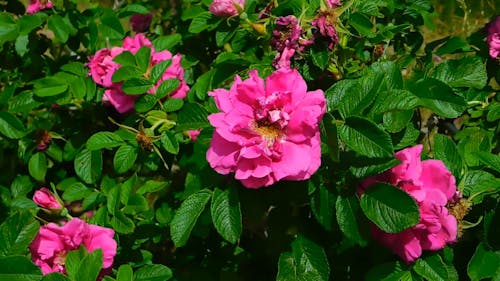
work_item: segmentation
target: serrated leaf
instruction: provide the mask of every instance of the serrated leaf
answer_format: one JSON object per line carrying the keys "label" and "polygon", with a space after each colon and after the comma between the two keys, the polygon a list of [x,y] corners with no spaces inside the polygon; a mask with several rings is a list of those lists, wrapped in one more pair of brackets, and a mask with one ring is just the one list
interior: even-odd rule
{"label": "serrated leaf", "polygon": [[150,193],[159,191],[169,186],[170,184],[170,182],[166,181],[159,181],[153,180],[149,180],[137,190],[136,193],[140,195],[147,193]]}
{"label": "serrated leaf", "polygon": [[116,211],[114,215],[111,220],[111,225],[114,230],[118,233],[123,234],[129,234],[134,232],[135,224],[134,226],[134,221],[128,217],[120,211]]}
{"label": "serrated leaf", "polygon": [[137,78],[141,77],[142,74],[140,70],[135,66],[122,66],[114,72],[112,77],[112,81],[113,83],[117,83],[121,81],[128,80],[133,78]]}
{"label": "serrated leaf", "polygon": [[156,84],[160,78],[162,78],[163,75],[168,67],[171,65],[172,61],[171,59],[168,59],[154,65],[152,69],[151,68],[150,77],[152,82]]}
{"label": "serrated leaf", "polygon": [[85,183],[92,184],[96,182],[100,177],[102,172],[103,162],[102,155],[101,151],[97,150],[92,151],[87,149],[82,149],[76,156],[74,160],[74,168],[76,173]]}
{"label": "serrated leaf", "polygon": [[213,15],[209,12],[201,12],[203,13],[199,13],[196,17],[194,17],[187,30],[191,33],[199,33],[204,30],[208,28],[209,28],[208,21],[212,16]]}
{"label": "serrated leaf", "polygon": [[41,280],[43,276],[41,272],[39,267],[32,263],[30,259],[24,256],[10,256],[6,257],[0,257],[0,280],[19,281],[37,281]]}
{"label": "serrated leaf", "polygon": [[26,129],[23,123],[16,117],[10,113],[9,113],[5,111],[0,111],[0,133],[5,136],[12,139],[18,139],[23,137],[27,134]]}
{"label": "serrated leaf", "polygon": [[136,63],[141,73],[145,73],[149,66],[150,66],[151,54],[151,48],[146,46],[143,46],[136,52],[135,57]]}
{"label": "serrated leaf", "polygon": [[460,177],[462,171],[463,161],[460,155],[454,142],[448,137],[437,133],[434,137],[434,148],[433,155],[435,159],[438,159],[443,161],[446,167],[450,169],[452,173],[455,177]]}
{"label": "serrated leaf", "polygon": [[335,208],[336,218],[340,229],[344,234],[347,237],[351,240],[361,245],[367,244],[363,237],[361,233],[360,220],[361,222],[360,216],[361,210],[357,197],[353,196],[340,196],[336,198]]}
{"label": "serrated leaf", "polygon": [[134,274],[134,281],[165,281],[170,279],[173,275],[171,270],[167,267],[163,265],[157,264],[154,264],[150,265],[146,265],[138,269]]}
{"label": "serrated leaf", "polygon": [[433,255],[418,259],[415,264],[413,268],[418,274],[427,280],[444,281],[449,281],[450,279],[448,275],[448,271],[447,267],[442,260],[439,255],[435,254]]}
{"label": "serrated leaf", "polygon": [[63,93],[67,90],[69,85],[68,85],[67,81],[62,81],[61,79],[54,77],[47,77],[34,81],[34,94],[40,97],[49,97],[58,95]]}
{"label": "serrated leaf", "polygon": [[178,131],[193,130],[199,129],[201,128],[210,127],[210,123],[209,123],[207,118],[208,112],[204,107],[199,104],[195,103],[185,103],[181,110],[178,112],[177,129]]}
{"label": "serrated leaf", "polygon": [[493,277],[498,270],[500,266],[500,252],[496,252],[486,249],[482,242],[477,247],[475,252],[469,262],[467,268],[467,273],[469,277],[472,281],[477,281]]}
{"label": "serrated leaf", "polygon": [[48,18],[48,28],[54,32],[55,37],[59,42],[64,43],[68,40],[70,32],[70,28],[61,16],[55,14]]}
{"label": "serrated leaf", "polygon": [[133,78],[129,80],[126,80],[122,85],[122,91],[129,95],[138,95],[146,93],[153,85],[154,84],[150,81],[145,79],[139,78]]}
{"label": "serrated leaf", "polygon": [[163,107],[166,112],[171,112],[176,111],[182,108],[184,104],[184,100],[183,99],[175,98],[169,98],[163,102]]}
{"label": "serrated leaf", "polygon": [[80,182],[75,182],[65,189],[62,198],[67,201],[71,202],[83,199],[84,198],[91,193],[91,190],[85,186],[85,185]]}
{"label": "serrated leaf", "polygon": [[120,174],[126,172],[132,168],[136,160],[138,155],[138,151],[137,147],[134,147],[130,145],[123,145],[118,148],[118,149],[115,154],[113,160],[113,166],[115,171]]}
{"label": "serrated leaf", "polygon": [[176,212],[170,224],[170,229],[172,240],[176,247],[180,247],[184,246],[187,242],[189,238],[191,232],[198,218],[202,213],[212,194],[210,190],[206,189],[203,189],[191,195],[186,199],[184,201]]}
{"label": "serrated leaf", "polygon": [[383,113],[388,111],[397,110],[408,110],[416,108],[419,104],[419,99],[409,91],[397,89],[393,89],[388,91],[379,93],[378,97],[373,106],[371,110],[372,113]]}
{"label": "serrated leaf", "polygon": [[439,64],[430,76],[446,83],[452,87],[471,87],[479,89],[483,88],[487,82],[487,74],[485,64],[479,56],[466,56],[457,60],[447,60]]}
{"label": "serrated leaf", "polygon": [[413,94],[419,98],[422,105],[443,117],[450,118],[455,118],[461,115],[467,106],[465,99],[463,97],[456,95],[450,87],[444,83],[438,80],[430,78],[419,81],[412,90]]}
{"label": "serrated leaf", "polygon": [[339,125],[338,132],[340,137],[346,144],[348,146],[355,151],[363,155],[370,157],[391,157],[393,154],[392,142],[389,134],[382,130],[374,123],[367,119],[352,116],[347,118],[344,124]]}
{"label": "serrated leaf", "polygon": [[119,64],[123,67],[124,66],[136,67],[136,63],[135,56],[129,51],[123,51],[123,52],[113,58],[113,61]]}
{"label": "serrated leaf", "polygon": [[0,248],[0,256],[22,255],[27,253],[28,246],[37,234],[40,226],[40,223],[34,219],[32,214],[28,211],[22,211],[11,214],[0,226]]}
{"label": "serrated leaf", "polygon": [[134,106],[137,112],[143,113],[148,111],[152,109],[156,104],[158,102],[158,98],[156,96],[148,94],[147,94],[139,96],[135,101]]}
{"label": "serrated leaf", "polygon": [[125,265],[121,265],[118,269],[116,280],[117,281],[133,281],[133,272],[132,267],[128,264],[123,264]]}
{"label": "serrated leaf", "polygon": [[361,196],[360,205],[365,215],[383,231],[390,233],[397,233],[415,225],[419,222],[420,214],[418,206],[414,199],[410,195],[398,188],[388,184],[382,183],[375,183],[368,188],[365,193]]}
{"label": "serrated leaf", "polygon": [[219,188],[215,188],[212,195],[211,208],[211,214],[213,223],[218,233],[226,240],[233,244],[237,242],[240,237],[242,230],[242,218],[239,199],[237,192],[234,188],[229,188],[223,191]]}
{"label": "serrated leaf", "polygon": [[488,152],[479,152],[478,155],[479,160],[483,163],[488,167],[500,173],[500,157],[499,155],[495,155]]}
{"label": "serrated leaf", "polygon": [[55,272],[42,276],[44,277],[40,280],[43,281],[70,281],[70,279],[64,275],[60,273],[56,272]]}
{"label": "serrated leaf", "polygon": [[182,42],[182,38],[181,34],[169,34],[171,35],[161,36],[159,37],[153,41],[153,45],[156,52],[158,52],[171,49],[178,44]]}
{"label": "serrated leaf", "polygon": [[177,154],[179,151],[179,145],[178,141],[173,133],[169,131],[165,131],[162,135],[161,138],[161,142],[163,146],[164,149],[168,152],[172,154]]}
{"label": "serrated leaf", "polygon": [[103,256],[102,249],[96,249],[89,254],[84,257],[80,262],[78,270],[76,276],[78,277],[78,281],[95,281],[100,273],[103,263]]}
{"label": "serrated leaf", "polygon": [[[336,194],[332,192],[322,184],[319,184],[314,193],[310,196],[311,208],[313,214],[317,221],[328,231],[332,231],[334,220],[334,213],[336,197]],[[309,186],[313,185],[313,183],[310,179]]]}
{"label": "serrated leaf", "polygon": [[164,81],[160,84],[155,92],[156,97],[160,99],[165,97],[170,94],[179,87],[180,83],[180,81],[179,80],[175,78],[171,78]]}
{"label": "serrated leaf", "polygon": [[35,179],[39,181],[42,181],[45,177],[47,170],[47,159],[44,153],[40,152],[37,152],[31,156],[28,165],[28,169],[31,176]]}
{"label": "serrated leaf", "polygon": [[98,132],[93,135],[87,140],[86,144],[86,148],[89,150],[98,150],[106,148],[107,149],[113,148],[121,145],[124,143],[122,139],[117,134],[110,132]]}

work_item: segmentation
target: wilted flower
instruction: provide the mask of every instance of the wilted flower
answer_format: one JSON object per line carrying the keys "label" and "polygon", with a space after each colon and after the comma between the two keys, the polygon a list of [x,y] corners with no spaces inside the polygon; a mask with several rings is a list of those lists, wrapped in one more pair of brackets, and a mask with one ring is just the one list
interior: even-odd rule
{"label": "wilted flower", "polygon": [[489,24],[488,29],[487,43],[489,46],[489,53],[492,58],[496,58],[499,56],[500,52],[500,16],[498,16]]}
{"label": "wilted flower", "polygon": [[277,181],[284,180],[306,180],[319,168],[321,161],[320,135],[318,125],[326,109],[324,96],[321,90],[312,91],[308,92],[306,83],[296,69],[282,69],[276,71],[264,80],[259,77],[256,70],[250,71],[249,78],[243,81],[237,75],[233,84],[229,90],[217,89],[209,93],[215,100],[217,107],[223,112],[212,114],[207,118],[215,128],[210,147],[207,152],[207,159],[211,167],[221,174],[235,173],[235,178],[241,181],[243,185],[249,188],[257,188],[270,185]]}
{"label": "wilted flower", "polygon": [[341,2],[340,4],[340,0],[325,0],[326,3],[329,8],[335,8],[339,6],[340,6]]}
{"label": "wilted flower", "polygon": [[131,26],[131,29],[135,32],[143,32],[148,29],[151,23],[152,19],[152,14],[148,13],[149,14],[136,14],[132,16],[131,16],[129,21]]}
{"label": "wilted flower", "polygon": [[48,274],[53,272],[66,273],[65,263],[66,257],[69,251],[76,250],[82,245],[85,247],[86,251],[90,253],[98,249],[102,249],[103,259],[103,270],[109,269],[112,265],[116,253],[117,243],[113,238],[114,234],[114,230],[100,226],[88,224],[82,220],[75,218],[61,226],[54,223],[50,223],[41,227],[37,235],[30,245],[31,257],[34,263],[41,268],[43,275]]}
{"label": "wilted flower", "polygon": [[63,208],[62,204],[61,203],[54,195],[51,191],[44,187],[43,187],[39,190],[35,191],[34,195],[33,196],[33,201],[39,206],[46,209],[53,210],[62,210]]}
{"label": "wilted flower", "polygon": [[33,14],[45,9],[49,9],[53,7],[53,3],[49,0],[30,0],[30,3],[26,11],[27,14]]}
{"label": "wilted flower", "polygon": [[41,129],[39,130],[37,130],[34,137],[37,145],[36,146],[37,151],[45,151],[49,147],[51,140],[52,142],[52,137],[49,131]]}
{"label": "wilted flower", "polygon": [[289,15],[284,17],[278,17],[276,21],[276,27],[273,31],[273,36],[271,39],[271,46],[278,51],[273,61],[273,65],[276,69],[285,68],[290,68],[291,60],[296,52],[298,50],[303,51],[305,47],[313,42],[312,41],[301,38],[302,30],[296,17],[292,15]]}
{"label": "wilted flower", "polygon": [[376,181],[387,182],[400,188],[414,198],[418,205],[420,213],[420,220],[418,224],[399,233],[392,234],[384,232],[375,226],[371,228],[374,239],[386,246],[408,263],[413,261],[420,257],[423,250],[440,250],[448,243],[455,242],[457,237],[457,219],[448,212],[447,205],[456,201],[457,191],[454,177],[440,160],[420,160],[422,144],[396,152],[395,157],[403,162],[384,173],[368,179],[361,184],[360,191],[364,192],[368,186]]}
{"label": "wilted flower", "polygon": [[325,12],[320,12],[317,18],[310,23],[316,28],[316,36],[320,37],[325,40],[328,44],[328,48],[332,51],[334,46],[338,43],[339,40],[337,32],[335,28],[336,18],[335,13],[327,11]]}
{"label": "wilted flower", "polygon": [[213,15],[221,17],[226,17],[235,16],[242,12],[245,4],[245,0],[214,0],[209,7],[209,10]]}

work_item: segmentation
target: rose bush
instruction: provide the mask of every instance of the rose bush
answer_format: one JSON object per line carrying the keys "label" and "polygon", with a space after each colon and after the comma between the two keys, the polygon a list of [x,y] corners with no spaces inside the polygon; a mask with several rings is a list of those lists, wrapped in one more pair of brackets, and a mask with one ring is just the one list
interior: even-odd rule
{"label": "rose bush", "polygon": [[499,121],[500,117],[500,63],[498,59],[498,4],[491,2],[425,0],[377,1],[296,0],[214,1],[0,0],[0,279],[38,281],[225,280],[495,280],[499,279],[500,167]]}

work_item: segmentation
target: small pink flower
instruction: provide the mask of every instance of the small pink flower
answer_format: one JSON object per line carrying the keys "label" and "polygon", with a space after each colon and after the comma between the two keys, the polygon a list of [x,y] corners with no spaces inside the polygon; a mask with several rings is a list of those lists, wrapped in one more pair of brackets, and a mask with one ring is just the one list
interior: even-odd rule
{"label": "small pink flower", "polygon": [[221,17],[226,17],[235,16],[239,14],[243,9],[245,4],[245,0],[214,0],[210,6],[209,5],[209,10],[213,15]]}
{"label": "small pink flower", "polygon": [[107,49],[107,48],[97,51],[95,55],[91,57],[88,66],[90,70],[90,74],[95,83],[102,86],[106,87],[110,87],[113,83],[112,82],[112,77],[114,73],[120,66],[119,64],[113,61],[115,57],[123,52],[123,48],[119,47],[114,47],[111,49]]}
{"label": "small pink flower", "polygon": [[63,206],[50,190],[44,187],[43,187],[39,190],[35,191],[35,192],[33,196],[33,201],[39,206],[46,209],[53,210],[62,210]]}
{"label": "small pink flower", "polygon": [[187,132],[193,142],[195,142],[198,136],[201,132],[201,130],[188,130]]}
{"label": "small pink flower", "polygon": [[132,37],[126,37],[123,42],[123,49],[127,50],[134,54],[142,47],[145,46],[150,48],[154,48],[150,40],[143,35],[145,34],[139,33]]}
{"label": "small pink flower", "polygon": [[152,14],[148,13],[149,14],[136,14],[132,16],[131,16],[129,21],[131,26],[131,29],[135,32],[143,32],[147,30],[151,23],[152,19]]}
{"label": "small pink flower", "polygon": [[325,0],[326,3],[329,8],[335,8],[341,5],[340,0]]}
{"label": "small pink flower", "polygon": [[49,0],[30,0],[30,3],[26,11],[27,14],[33,14],[45,9],[49,9],[53,7],[53,3]]}
{"label": "small pink flower", "polygon": [[281,69],[271,74],[265,81],[259,77],[256,70],[250,71],[250,77],[243,81],[238,75],[229,90],[217,89],[209,93],[215,100],[217,107],[223,112],[212,114],[208,117],[209,121],[216,128],[206,156],[211,167],[221,174],[235,173],[235,178],[241,181],[243,185],[249,188],[257,188],[270,185],[280,180],[306,180],[319,168],[321,161],[320,135],[318,125],[326,109],[326,102],[322,90],[307,91],[307,85],[296,69]]}
{"label": "small pink flower", "polygon": [[488,30],[487,43],[489,46],[489,53],[492,58],[496,58],[499,56],[500,52],[500,16],[497,16],[489,25]]}
{"label": "small pink flower", "polygon": [[103,257],[103,271],[111,267],[116,253],[117,244],[113,237],[115,232],[111,229],[95,225],[88,224],[82,220],[75,218],[61,226],[54,223],[50,223],[41,227],[37,235],[29,247],[31,253],[31,257],[34,263],[41,268],[44,275],[54,272],[66,274],[65,263],[66,256],[69,251],[77,250],[82,244],[89,253],[97,249],[102,249]]}
{"label": "small pink flower", "polygon": [[458,195],[456,187],[455,178],[440,160],[419,160],[423,146],[419,145],[398,151],[394,156],[402,162],[385,173],[370,178],[361,183],[359,190],[361,194],[372,184],[376,182],[387,182],[400,188],[412,196],[418,204],[420,213],[420,220],[418,224],[399,233],[392,234],[384,232],[374,225],[372,229],[372,233],[375,240],[388,247],[405,261],[409,263],[419,258],[423,250],[440,250],[448,243],[455,242],[457,237],[457,219],[448,212],[447,205],[456,201]]}

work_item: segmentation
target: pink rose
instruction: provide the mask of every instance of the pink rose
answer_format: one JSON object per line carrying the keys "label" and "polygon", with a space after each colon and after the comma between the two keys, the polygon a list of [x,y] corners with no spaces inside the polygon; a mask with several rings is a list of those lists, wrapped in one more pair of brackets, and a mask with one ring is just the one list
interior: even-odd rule
{"label": "pink rose", "polygon": [[102,49],[96,52],[96,54],[90,58],[88,65],[90,70],[90,74],[95,83],[102,86],[106,87],[110,87],[113,83],[112,82],[112,77],[114,73],[120,66],[119,64],[113,61],[115,57],[123,52],[123,48],[119,47],[114,47],[111,49]]}
{"label": "pink rose", "polygon": [[53,3],[49,0],[30,0],[30,3],[26,11],[27,14],[33,14],[45,9],[49,9],[53,7]]}
{"label": "pink rose", "polygon": [[392,234],[384,232],[375,226],[371,227],[374,239],[386,246],[408,263],[412,262],[422,255],[422,250],[440,250],[448,243],[455,242],[457,237],[457,219],[448,212],[447,205],[456,201],[457,191],[454,177],[441,160],[427,160],[421,161],[420,157],[423,146],[418,145],[400,151],[395,154],[396,158],[400,160],[400,164],[381,174],[370,178],[361,183],[359,190],[362,194],[372,184],[376,182],[387,182],[400,188],[412,196],[418,204],[420,213],[420,220],[418,224],[399,233]]}
{"label": "pink rose", "polygon": [[206,156],[211,167],[221,174],[235,173],[235,178],[241,181],[243,185],[249,188],[257,188],[270,185],[279,180],[306,180],[319,168],[321,162],[320,135],[318,125],[326,109],[324,93],[320,90],[308,92],[306,83],[296,69],[280,69],[271,74],[265,81],[259,77],[256,70],[250,71],[249,78],[243,81],[237,75],[233,84],[229,90],[217,89],[208,93],[215,98],[216,105],[222,112],[209,115],[208,120],[216,128]]}
{"label": "pink rose", "polygon": [[210,6],[209,5],[209,10],[213,15],[221,17],[226,17],[235,16],[239,14],[243,9],[244,8],[245,0],[214,0]]}
{"label": "pink rose", "polygon": [[33,196],[33,201],[39,206],[46,209],[55,210],[61,210],[63,207],[59,200],[55,197],[53,193],[43,186],[40,190],[35,191],[34,195]]}
{"label": "pink rose", "polygon": [[489,53],[492,58],[497,58],[500,53],[500,16],[497,16],[489,25],[488,30],[487,43],[489,46]]}
{"label": "pink rose", "polygon": [[123,42],[123,49],[127,50],[134,54],[142,47],[145,46],[150,48],[154,48],[150,40],[143,35],[142,33],[139,33],[132,37],[126,37]]}
{"label": "pink rose", "polygon": [[134,95],[128,95],[121,90],[120,86],[115,86],[105,90],[102,101],[105,103],[109,103],[113,105],[118,112],[123,114],[124,113],[131,111],[134,107],[135,100],[138,98]]}
{"label": "pink rose", "polygon": [[114,234],[114,230],[100,226],[88,224],[82,220],[75,218],[61,226],[54,223],[50,223],[41,227],[37,235],[30,245],[29,248],[31,252],[33,262],[40,267],[44,275],[55,272],[66,274],[65,263],[66,256],[69,251],[77,250],[82,244],[89,253],[97,249],[102,249],[103,257],[103,270],[109,269],[112,266],[114,257],[116,254],[117,243],[113,238]]}

